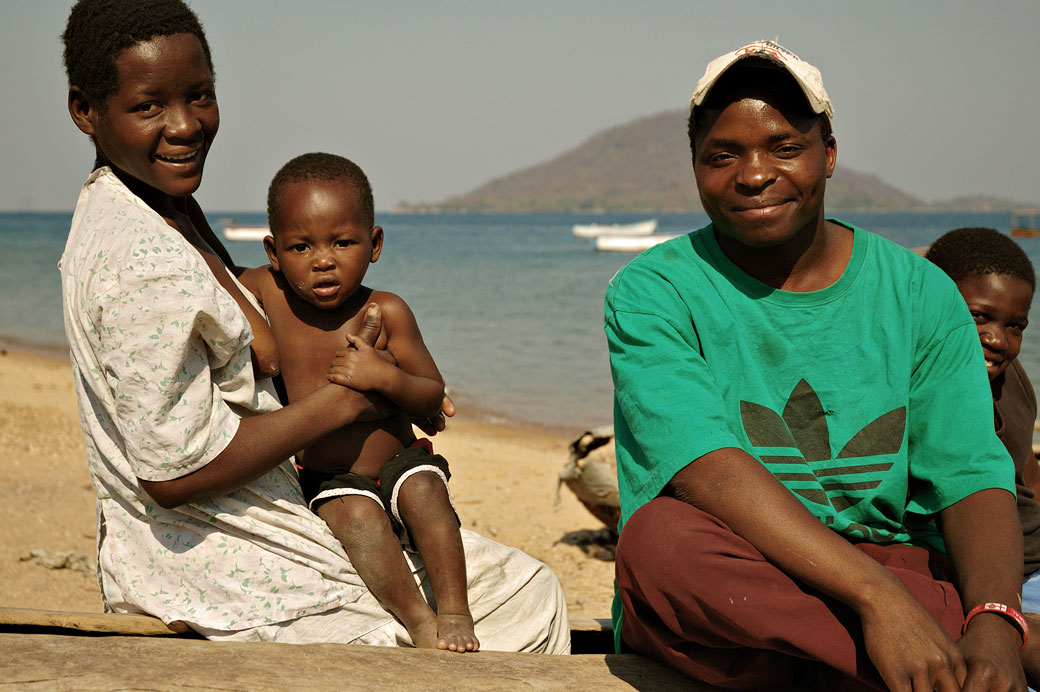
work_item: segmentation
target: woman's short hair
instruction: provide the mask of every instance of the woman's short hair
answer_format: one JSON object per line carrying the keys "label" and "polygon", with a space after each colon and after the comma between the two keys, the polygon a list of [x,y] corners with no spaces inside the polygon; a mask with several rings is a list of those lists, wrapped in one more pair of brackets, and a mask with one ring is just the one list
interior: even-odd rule
{"label": "woman's short hair", "polygon": [[70,87],[75,86],[82,90],[92,104],[103,111],[107,97],[118,89],[118,71],[116,61],[123,51],[137,44],[158,37],[184,33],[195,35],[201,43],[211,74],[213,70],[211,54],[202,26],[194,12],[182,0],[79,0],[72,8],[62,38],[64,46],[64,63]]}

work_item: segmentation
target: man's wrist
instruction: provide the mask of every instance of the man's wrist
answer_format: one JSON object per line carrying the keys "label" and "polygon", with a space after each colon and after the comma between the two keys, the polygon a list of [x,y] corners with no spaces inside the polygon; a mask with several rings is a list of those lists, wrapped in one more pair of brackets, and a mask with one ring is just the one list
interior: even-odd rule
{"label": "man's wrist", "polygon": [[1029,629],[1027,621],[1019,611],[1004,604],[990,602],[977,605],[966,614],[964,624],[962,628],[962,634],[966,633],[970,623],[979,615],[990,615],[999,617],[1019,631],[1022,642],[1022,648],[1024,649],[1029,636]]}

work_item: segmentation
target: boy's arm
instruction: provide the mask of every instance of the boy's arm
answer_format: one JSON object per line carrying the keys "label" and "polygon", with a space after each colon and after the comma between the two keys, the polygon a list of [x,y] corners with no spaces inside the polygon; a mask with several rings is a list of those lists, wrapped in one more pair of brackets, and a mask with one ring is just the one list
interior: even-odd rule
{"label": "boy's arm", "polygon": [[379,358],[374,349],[362,340],[347,336],[353,351],[340,373],[349,386],[360,391],[379,391],[410,416],[429,417],[439,413],[444,399],[443,380],[424,342],[413,314],[404,301],[396,295],[381,292],[372,296],[378,299],[378,304],[370,304],[366,309],[366,314],[373,310],[381,312],[383,325],[387,335],[387,349],[396,361],[396,365]]}
{"label": "boy's arm", "polygon": [[[1023,537],[1014,495],[1002,489],[991,489],[977,492],[948,507],[940,513],[941,526],[946,547],[957,577],[957,584],[965,614],[983,603],[1001,603],[1017,610],[1021,610],[1022,551]],[[1026,689],[1020,654],[1023,643],[1022,633],[1001,614],[981,613],[971,619],[962,638],[957,643],[966,661],[968,673],[963,690],[1009,689],[1009,685],[1016,684],[1015,689]]]}

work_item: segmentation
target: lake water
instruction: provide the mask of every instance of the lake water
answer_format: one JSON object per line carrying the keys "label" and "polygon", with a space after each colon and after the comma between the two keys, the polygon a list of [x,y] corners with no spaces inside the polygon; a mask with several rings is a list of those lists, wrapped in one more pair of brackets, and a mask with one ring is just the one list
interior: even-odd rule
{"label": "lake water", "polygon": [[[446,214],[432,215],[377,214],[377,222],[385,228],[385,246],[379,262],[370,269],[366,284],[400,294],[414,310],[425,338],[463,415],[577,428],[610,423],[612,394],[602,322],[602,301],[607,282],[633,255],[595,252],[589,240],[575,238],[569,230],[574,223],[637,221],[640,216],[564,214],[481,215]],[[14,345],[62,349],[65,343],[61,316],[59,275],[56,266],[64,247],[71,213],[0,213],[0,338]],[[909,247],[925,246],[952,227],[991,226],[1006,232],[1010,218],[1005,213],[846,213],[841,218]],[[683,232],[702,226],[707,219],[701,214],[659,215],[658,232]],[[260,243],[228,242],[227,247],[240,265],[251,266],[267,263]],[[1040,346],[1027,330],[1021,358],[1035,381],[1040,378]],[[1018,239],[1035,264],[1040,260],[1040,239]],[[238,224],[265,224],[263,214],[234,214]],[[213,213],[211,221],[230,215]]]}

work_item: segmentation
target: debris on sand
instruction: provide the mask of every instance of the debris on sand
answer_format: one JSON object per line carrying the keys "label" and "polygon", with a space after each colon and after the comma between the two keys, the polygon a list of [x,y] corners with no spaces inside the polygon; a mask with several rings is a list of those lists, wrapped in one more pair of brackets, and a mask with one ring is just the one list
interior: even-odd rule
{"label": "debris on sand", "polygon": [[52,552],[38,549],[34,549],[27,554],[20,556],[20,560],[35,563],[50,569],[68,569],[72,571],[93,572],[94,568],[86,554],[76,551],[66,551]]}

